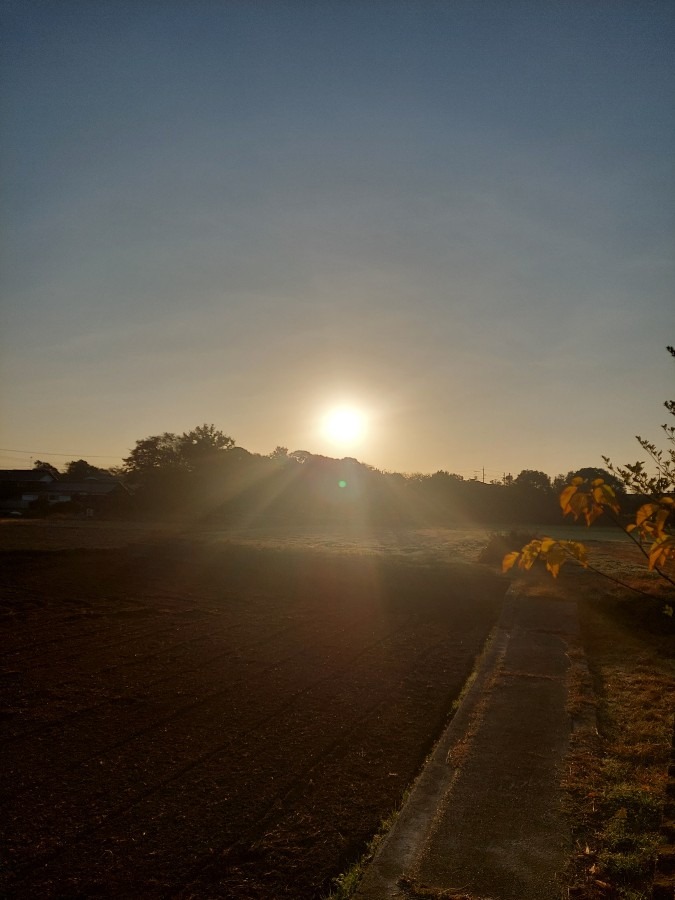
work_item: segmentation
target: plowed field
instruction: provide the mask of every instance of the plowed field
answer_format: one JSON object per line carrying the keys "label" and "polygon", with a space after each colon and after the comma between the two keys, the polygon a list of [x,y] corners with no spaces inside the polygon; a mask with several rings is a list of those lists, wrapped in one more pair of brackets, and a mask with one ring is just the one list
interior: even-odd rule
{"label": "plowed field", "polygon": [[441,730],[496,617],[505,585],[491,574],[465,565],[407,562],[383,554],[359,555],[166,541],[144,546],[97,550],[16,551],[0,553],[2,571],[1,720],[2,872],[0,888],[4,897],[37,898],[319,898],[329,891],[333,878],[361,853],[382,819],[396,806]]}

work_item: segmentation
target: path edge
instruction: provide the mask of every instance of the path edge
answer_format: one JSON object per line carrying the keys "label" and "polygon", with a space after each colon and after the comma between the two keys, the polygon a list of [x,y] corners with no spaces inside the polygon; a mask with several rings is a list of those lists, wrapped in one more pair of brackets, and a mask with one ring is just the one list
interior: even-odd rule
{"label": "path edge", "polygon": [[461,698],[454,714],[442,733],[417,777],[414,781],[392,827],[379,844],[372,859],[365,868],[364,874],[353,896],[354,900],[404,900],[406,895],[399,882],[405,871],[410,869],[423,846],[435,820],[439,806],[451,788],[457,775],[457,769],[448,764],[448,757],[453,748],[470,735],[472,723],[479,714],[484,696],[504,657],[511,635],[514,619],[515,602],[521,592],[513,583],[506,591],[499,618],[488,637],[467,681],[470,685]]}

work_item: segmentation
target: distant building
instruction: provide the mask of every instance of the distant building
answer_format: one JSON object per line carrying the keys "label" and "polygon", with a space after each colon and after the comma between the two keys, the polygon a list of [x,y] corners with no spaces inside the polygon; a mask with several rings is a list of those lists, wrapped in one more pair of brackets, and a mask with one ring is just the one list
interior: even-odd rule
{"label": "distant building", "polygon": [[46,508],[65,503],[77,503],[90,508],[100,508],[101,502],[115,495],[128,493],[127,489],[120,481],[113,478],[90,478],[77,482],[65,480],[46,470],[39,469],[15,470],[0,470],[0,514],[15,511],[29,510],[41,502]]}

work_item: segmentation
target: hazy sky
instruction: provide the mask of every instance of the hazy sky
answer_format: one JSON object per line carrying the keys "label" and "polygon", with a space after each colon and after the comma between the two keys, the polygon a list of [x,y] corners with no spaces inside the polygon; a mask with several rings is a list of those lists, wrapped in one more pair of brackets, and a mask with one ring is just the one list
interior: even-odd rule
{"label": "hazy sky", "polygon": [[[333,2],[117,0],[4,1],[2,8],[1,164],[3,177],[0,467],[30,465],[30,453],[59,465],[79,455],[103,465],[119,462],[140,437],[212,422],[251,451],[268,453],[278,444],[334,456],[352,455],[385,470],[472,473],[485,467],[486,479],[532,467],[553,474],[600,462],[603,452],[624,463],[642,456],[634,434],[659,438],[665,399],[674,397],[675,367],[664,347],[675,342],[675,4],[665,2],[578,2],[337,0]],[[344,402],[369,414],[369,434],[359,446],[333,446],[317,429],[318,418]]]}

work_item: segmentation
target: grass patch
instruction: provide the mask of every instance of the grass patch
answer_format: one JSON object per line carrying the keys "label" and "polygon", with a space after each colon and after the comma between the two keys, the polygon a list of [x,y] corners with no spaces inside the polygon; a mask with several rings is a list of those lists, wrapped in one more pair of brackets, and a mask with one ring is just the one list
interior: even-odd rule
{"label": "grass patch", "polygon": [[[675,688],[675,629],[672,621],[661,612],[665,596],[653,602],[607,584],[587,573],[577,573],[544,591],[573,591],[578,600],[583,647],[588,663],[588,671],[571,655],[570,699],[568,708],[577,725],[572,737],[565,783],[569,811],[573,821],[575,850],[567,875],[569,896],[581,900],[646,900],[650,899],[656,849],[663,843],[660,828],[671,745]],[[624,576],[644,585],[644,573],[624,558],[618,562]],[[621,552],[618,546],[607,551],[611,557]]]}
{"label": "grass patch", "polygon": [[382,820],[377,832],[371,840],[362,856],[347,869],[333,880],[334,887],[328,894],[324,896],[323,900],[349,900],[356,890],[363,876],[368,865],[373,858],[379,845],[389,832],[398,818],[401,809],[405,803],[410,793],[408,788],[404,793],[399,805],[389,816]]}

